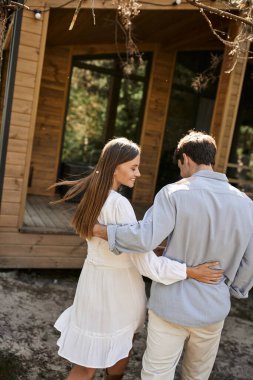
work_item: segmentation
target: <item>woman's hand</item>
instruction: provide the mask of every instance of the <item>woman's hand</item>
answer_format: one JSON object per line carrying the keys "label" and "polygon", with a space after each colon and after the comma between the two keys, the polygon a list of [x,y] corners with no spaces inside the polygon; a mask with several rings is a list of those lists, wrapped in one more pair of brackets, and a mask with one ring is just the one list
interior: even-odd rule
{"label": "woman's hand", "polygon": [[157,257],[158,256],[163,256],[163,251],[164,253],[165,246],[159,246],[157,247],[153,250]]}
{"label": "woman's hand", "polygon": [[220,282],[220,281],[223,277],[224,270],[220,269],[216,269],[213,267],[220,265],[220,264],[221,263],[213,261],[215,262],[209,262],[192,267],[187,267],[187,278],[191,278],[196,280],[202,282],[210,284],[216,284]]}

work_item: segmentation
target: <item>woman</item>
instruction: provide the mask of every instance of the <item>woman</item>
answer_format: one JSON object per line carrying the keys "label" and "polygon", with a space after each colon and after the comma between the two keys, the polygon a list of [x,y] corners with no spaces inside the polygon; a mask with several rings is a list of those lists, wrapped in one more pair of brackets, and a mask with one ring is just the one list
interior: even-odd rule
{"label": "woman", "polygon": [[54,325],[62,333],[58,341],[60,355],[75,364],[68,376],[68,380],[79,380],[92,379],[97,368],[106,368],[106,374],[105,379],[121,379],[126,366],[134,335],[144,325],[146,301],[144,283],[141,275],[147,276],[154,280],[168,285],[189,277],[209,283],[216,283],[220,278],[222,272],[209,269],[210,263],[187,269],[186,265],[162,257],[158,258],[152,251],[145,254],[123,254],[116,256],[110,252],[106,241],[92,236],[92,229],[97,220],[103,224],[111,224],[130,223],[136,221],[134,212],[128,200],[117,192],[121,185],[132,187],[139,176],[140,150],[136,144],[124,138],[115,138],[105,145],[94,171],[87,177],[77,181],[64,182],[55,185],[72,185],[71,189],[67,192],[62,201],[70,199],[80,193],[84,192],[83,198],[79,204],[73,219],[73,226],[82,238],[87,240],[88,246],[88,253],[79,280],[73,305],[63,312]]}

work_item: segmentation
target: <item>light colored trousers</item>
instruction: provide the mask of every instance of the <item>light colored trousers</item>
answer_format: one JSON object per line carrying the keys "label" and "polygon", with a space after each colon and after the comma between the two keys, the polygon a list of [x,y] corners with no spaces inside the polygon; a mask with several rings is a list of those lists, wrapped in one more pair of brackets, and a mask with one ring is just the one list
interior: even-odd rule
{"label": "light colored trousers", "polygon": [[168,322],[160,318],[153,312],[149,309],[148,337],[147,340],[147,347],[143,357],[143,368],[141,374],[141,380],[173,380],[176,368],[184,347],[185,347],[182,366],[182,380],[207,380],[211,372],[217,353],[224,321],[200,328],[194,327],[188,327],[182,326]]}

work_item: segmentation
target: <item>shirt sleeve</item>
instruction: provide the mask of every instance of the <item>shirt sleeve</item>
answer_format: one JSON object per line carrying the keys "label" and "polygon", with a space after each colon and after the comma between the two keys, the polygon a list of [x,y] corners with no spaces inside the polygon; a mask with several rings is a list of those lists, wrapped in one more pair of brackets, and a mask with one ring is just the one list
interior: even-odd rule
{"label": "shirt sleeve", "polygon": [[238,298],[247,298],[249,290],[253,287],[253,235],[252,233],[250,241],[243,257],[241,261],[240,266],[234,279],[230,286],[230,292],[233,297]]}
{"label": "shirt sleeve", "polygon": [[[154,281],[169,285],[175,282],[186,279],[186,264],[177,262],[166,257],[157,257],[153,250],[145,253],[138,253],[128,254],[131,260],[141,275],[148,277]],[[117,203],[116,208],[116,218],[117,222],[121,222],[125,223],[136,222],[136,219],[134,211],[130,203],[127,199],[122,197]]]}
{"label": "shirt sleeve", "polygon": [[132,253],[135,252],[145,252],[150,251],[157,247],[166,237],[168,237],[173,230],[175,225],[176,209],[173,203],[173,200],[170,195],[168,190],[168,186],[166,186],[156,195],[153,206],[147,211],[142,221],[133,223],[123,226],[111,225],[107,227],[108,239],[110,250],[117,254],[124,252]]}

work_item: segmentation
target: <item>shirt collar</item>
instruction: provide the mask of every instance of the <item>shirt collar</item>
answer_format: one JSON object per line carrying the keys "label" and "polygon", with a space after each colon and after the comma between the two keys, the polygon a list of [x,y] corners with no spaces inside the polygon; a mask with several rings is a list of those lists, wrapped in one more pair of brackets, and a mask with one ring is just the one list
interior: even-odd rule
{"label": "shirt collar", "polygon": [[211,179],[213,179],[228,182],[228,178],[227,177],[224,173],[220,173],[209,170],[200,170],[192,175],[192,176],[205,177]]}

